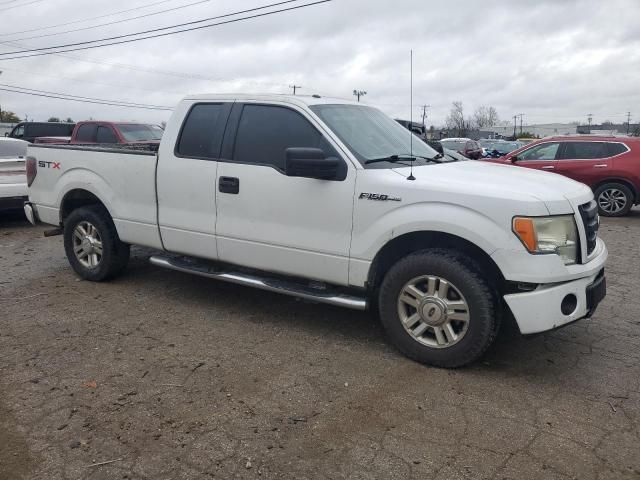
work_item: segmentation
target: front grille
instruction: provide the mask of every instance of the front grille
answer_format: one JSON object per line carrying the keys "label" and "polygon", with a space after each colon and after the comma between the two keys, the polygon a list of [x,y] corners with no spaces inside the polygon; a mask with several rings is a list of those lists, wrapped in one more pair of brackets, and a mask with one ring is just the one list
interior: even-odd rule
{"label": "front grille", "polygon": [[590,255],[594,250],[596,246],[597,234],[599,226],[598,209],[596,202],[592,200],[591,202],[579,206],[579,211],[584,225],[586,238],[587,255]]}

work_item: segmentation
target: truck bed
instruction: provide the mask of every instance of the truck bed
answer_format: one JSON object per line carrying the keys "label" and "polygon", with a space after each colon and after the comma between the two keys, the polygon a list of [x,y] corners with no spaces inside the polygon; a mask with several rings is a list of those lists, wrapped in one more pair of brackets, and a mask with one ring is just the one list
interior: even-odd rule
{"label": "truck bed", "polygon": [[65,202],[80,190],[88,191],[102,200],[112,216],[120,238],[125,242],[161,248],[161,243],[157,225],[157,210],[155,176],[157,156],[150,145],[61,145],[31,144],[28,149],[28,156],[35,158],[38,166],[35,180],[29,191],[30,201],[38,204],[38,215],[45,222],[55,224],[60,222],[60,208],[64,208]]}

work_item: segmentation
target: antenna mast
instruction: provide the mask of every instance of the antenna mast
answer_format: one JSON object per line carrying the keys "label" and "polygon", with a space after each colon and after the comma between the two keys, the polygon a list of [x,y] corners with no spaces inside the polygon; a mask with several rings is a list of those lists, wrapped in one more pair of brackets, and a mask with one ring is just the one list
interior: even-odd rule
{"label": "antenna mast", "polygon": [[412,116],[413,112],[413,51],[411,48],[410,55],[410,124],[409,128],[410,138],[410,174],[407,180],[415,180],[412,169],[414,161],[413,154],[413,134],[412,130],[413,126]]}

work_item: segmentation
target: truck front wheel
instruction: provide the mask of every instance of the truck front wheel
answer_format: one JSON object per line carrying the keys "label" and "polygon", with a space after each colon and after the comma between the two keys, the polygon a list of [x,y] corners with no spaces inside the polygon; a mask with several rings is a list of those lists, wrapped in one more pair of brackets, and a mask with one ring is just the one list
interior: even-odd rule
{"label": "truck front wheel", "polygon": [[122,271],[128,263],[130,250],[128,245],[121,242],[109,213],[101,205],[92,205],[73,210],[64,223],[64,241],[65,251],[69,262],[76,273],[86,280],[99,282],[114,277]]}
{"label": "truck front wheel", "polygon": [[493,342],[499,327],[499,310],[496,292],[481,275],[472,260],[457,252],[440,249],[413,253],[397,262],[386,274],[379,291],[379,310],[382,323],[392,343],[407,356],[419,362],[440,367],[453,368],[463,366],[479,358]]}

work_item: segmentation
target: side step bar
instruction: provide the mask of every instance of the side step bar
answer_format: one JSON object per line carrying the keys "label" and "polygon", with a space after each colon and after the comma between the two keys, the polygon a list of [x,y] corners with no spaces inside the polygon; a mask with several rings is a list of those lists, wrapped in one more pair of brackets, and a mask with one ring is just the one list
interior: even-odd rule
{"label": "side step bar", "polygon": [[210,278],[252,287],[268,291],[284,294],[322,303],[358,310],[366,310],[367,302],[366,298],[346,294],[335,290],[314,288],[310,286],[280,278],[261,276],[238,272],[216,270],[214,266],[205,262],[198,263],[180,258],[153,255],[149,258],[150,263],[157,266],[182,272],[194,274]]}

